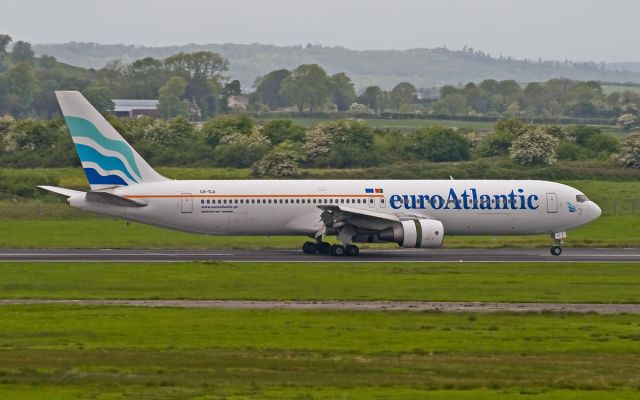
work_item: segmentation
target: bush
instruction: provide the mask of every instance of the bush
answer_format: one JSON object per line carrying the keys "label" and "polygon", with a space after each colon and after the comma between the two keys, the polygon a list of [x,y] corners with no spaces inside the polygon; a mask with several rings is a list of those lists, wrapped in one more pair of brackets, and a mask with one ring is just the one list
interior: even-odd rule
{"label": "bush", "polygon": [[516,137],[514,134],[508,131],[496,131],[489,134],[482,139],[478,148],[478,155],[485,157],[491,157],[504,155],[508,155],[513,141]]}
{"label": "bush", "polygon": [[250,117],[246,115],[227,115],[208,120],[201,128],[201,132],[205,139],[206,143],[213,147],[217,146],[224,137],[234,134],[252,135],[256,127],[255,121]]}
{"label": "bush", "polygon": [[250,166],[254,163],[259,160],[269,151],[271,144],[265,136],[257,132],[249,136],[244,135],[240,133],[225,136],[214,150],[214,158],[217,165],[226,167],[245,168]]}
{"label": "bush", "polygon": [[276,119],[267,121],[262,127],[262,134],[266,136],[270,140],[272,144],[276,145],[288,140],[292,142],[300,143],[303,141],[305,133],[305,128],[302,126],[294,124],[293,121],[289,120]]}
{"label": "bush", "polygon": [[636,133],[629,136],[621,143],[618,153],[613,156],[614,160],[620,165],[626,168],[640,168],[640,134]]}
{"label": "bush", "polygon": [[510,153],[510,158],[519,164],[524,165],[546,164],[549,165],[554,163],[557,159],[556,150],[559,140],[546,132],[540,128],[532,128],[528,132],[521,135],[514,141]]}
{"label": "bush", "polygon": [[360,120],[348,119],[321,123],[307,131],[305,135],[305,142],[302,148],[311,165],[321,167],[329,166],[342,168],[347,167],[374,165],[376,156],[369,150],[373,147],[374,137],[373,131],[369,125]]}
{"label": "bush", "polygon": [[420,158],[436,162],[449,161],[457,161],[468,160],[470,157],[471,144],[469,139],[460,133],[450,128],[435,126],[414,131],[411,138],[416,155]]}
{"label": "bush", "polygon": [[299,163],[303,158],[302,152],[298,146],[291,142],[284,142],[275,147],[260,160],[252,165],[252,175],[259,177],[291,178],[300,176]]}

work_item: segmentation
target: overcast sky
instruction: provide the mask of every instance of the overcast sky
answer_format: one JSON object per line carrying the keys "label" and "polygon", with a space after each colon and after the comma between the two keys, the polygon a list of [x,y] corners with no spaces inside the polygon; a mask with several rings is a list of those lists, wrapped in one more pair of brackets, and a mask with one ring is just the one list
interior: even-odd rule
{"label": "overcast sky", "polygon": [[492,54],[535,59],[614,61],[640,61],[640,0],[399,0],[386,1],[366,0],[98,0],[4,0],[0,6],[0,32],[8,33],[16,40],[25,40],[34,43],[58,43],[72,41],[133,44],[155,46],[191,43],[263,43],[290,45],[310,43],[359,49],[399,49],[446,46],[451,49],[459,49],[466,45]]}

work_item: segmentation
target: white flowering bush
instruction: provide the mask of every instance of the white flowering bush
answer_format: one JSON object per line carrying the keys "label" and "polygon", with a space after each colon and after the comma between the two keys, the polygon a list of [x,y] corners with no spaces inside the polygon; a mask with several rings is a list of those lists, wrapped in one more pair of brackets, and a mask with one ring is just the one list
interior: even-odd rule
{"label": "white flowering bush", "polygon": [[636,133],[629,136],[623,140],[620,146],[618,153],[614,154],[612,157],[617,163],[623,167],[630,168],[640,168],[640,134]]}
{"label": "white flowering bush", "polygon": [[624,114],[622,114],[617,120],[617,122],[616,122],[618,126],[625,130],[629,130],[634,127],[637,123],[636,117],[632,114],[628,113]]}
{"label": "white flowering bush", "polygon": [[261,159],[252,165],[252,169],[253,175],[260,177],[266,177],[285,178],[296,177],[300,175],[299,162],[303,160],[304,158],[299,148],[290,142],[285,142],[275,147]]}
{"label": "white flowering bush", "polygon": [[557,159],[556,150],[559,140],[553,136],[547,133],[542,128],[533,128],[522,134],[513,141],[510,151],[510,158],[519,164],[524,165],[547,164],[553,164]]}

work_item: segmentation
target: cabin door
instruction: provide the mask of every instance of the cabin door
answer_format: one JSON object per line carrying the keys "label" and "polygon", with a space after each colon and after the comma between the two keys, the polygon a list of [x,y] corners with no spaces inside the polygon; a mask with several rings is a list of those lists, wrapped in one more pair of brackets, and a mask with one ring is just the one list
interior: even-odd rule
{"label": "cabin door", "polygon": [[548,193],[546,194],[547,198],[547,212],[550,213],[556,213],[558,212],[558,208],[557,193]]}
{"label": "cabin door", "polygon": [[192,213],[193,211],[193,206],[192,197],[191,193],[182,193],[181,196],[181,212],[184,213]]}

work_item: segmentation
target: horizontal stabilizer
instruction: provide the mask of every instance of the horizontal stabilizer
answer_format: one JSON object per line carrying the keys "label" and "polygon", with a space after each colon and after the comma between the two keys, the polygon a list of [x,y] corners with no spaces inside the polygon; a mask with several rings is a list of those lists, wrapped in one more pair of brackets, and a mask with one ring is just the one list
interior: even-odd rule
{"label": "horizontal stabilizer", "polygon": [[85,199],[88,201],[110,205],[116,206],[127,207],[144,207],[148,204],[141,202],[137,201],[105,192],[87,192]]}
{"label": "horizontal stabilizer", "polygon": [[69,197],[80,194],[84,193],[84,192],[76,190],[57,187],[51,186],[38,186],[39,188],[59,194]]}

